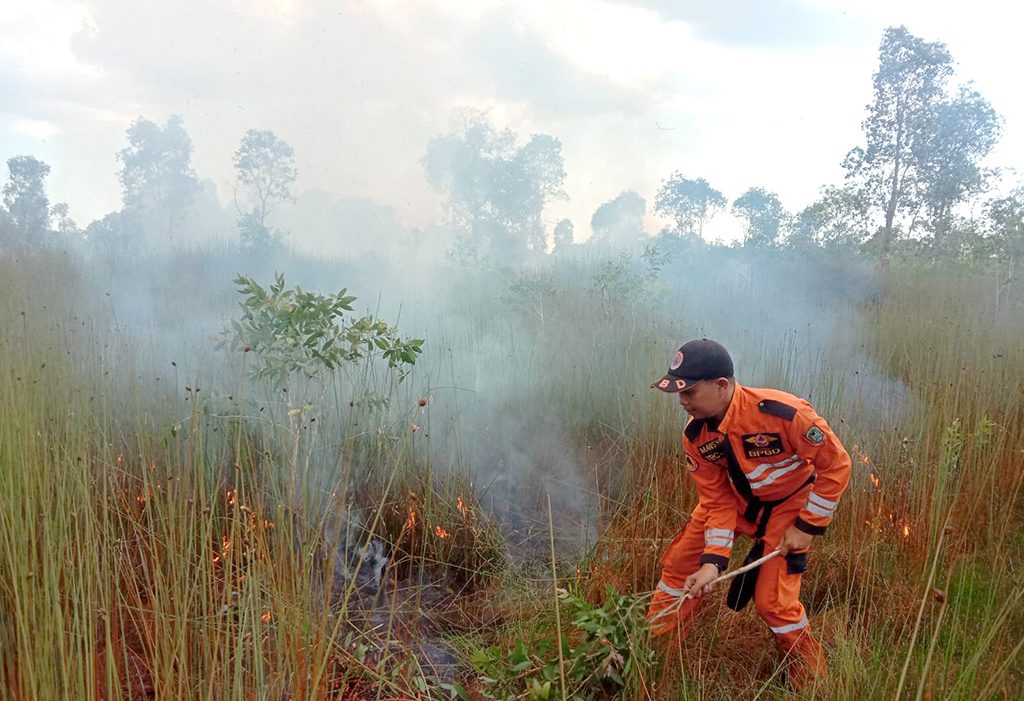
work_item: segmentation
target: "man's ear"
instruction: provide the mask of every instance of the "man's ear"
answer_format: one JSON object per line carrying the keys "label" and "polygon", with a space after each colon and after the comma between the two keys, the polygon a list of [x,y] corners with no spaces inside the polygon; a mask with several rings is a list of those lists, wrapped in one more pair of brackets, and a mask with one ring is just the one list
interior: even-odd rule
{"label": "man's ear", "polygon": [[730,381],[728,378],[720,377],[715,379],[715,383],[720,389],[724,390],[728,388]]}

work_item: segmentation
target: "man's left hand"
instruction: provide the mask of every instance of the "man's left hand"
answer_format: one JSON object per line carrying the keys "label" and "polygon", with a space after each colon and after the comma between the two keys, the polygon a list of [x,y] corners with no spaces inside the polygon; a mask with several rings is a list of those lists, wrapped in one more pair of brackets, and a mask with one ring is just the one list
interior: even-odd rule
{"label": "man's left hand", "polygon": [[783,557],[792,552],[800,552],[809,548],[813,539],[813,536],[802,531],[794,526],[789,527],[785,533],[780,543],[780,553]]}

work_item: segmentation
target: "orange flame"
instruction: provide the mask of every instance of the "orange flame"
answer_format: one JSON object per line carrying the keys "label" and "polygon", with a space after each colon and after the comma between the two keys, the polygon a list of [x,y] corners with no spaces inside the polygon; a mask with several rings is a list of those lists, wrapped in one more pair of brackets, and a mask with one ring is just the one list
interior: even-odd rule
{"label": "orange flame", "polygon": [[467,513],[462,496],[460,494],[457,498],[457,508],[461,516],[464,518],[467,516]]}
{"label": "orange flame", "polygon": [[261,621],[264,623],[269,623],[273,618],[271,609],[266,609],[261,616]]}
{"label": "orange flame", "polygon": [[408,516],[405,525],[405,529],[410,529],[414,528],[417,522],[417,518],[416,513],[411,507],[408,511]]}
{"label": "orange flame", "polygon": [[440,526],[435,526],[435,532],[438,537],[442,539],[449,537],[450,533],[446,530]]}
{"label": "orange flame", "polygon": [[880,485],[880,480],[876,473],[873,471],[869,473],[869,477],[872,483],[877,490]]}
{"label": "orange flame", "polygon": [[904,523],[903,530],[903,534],[904,538],[905,538],[909,537],[910,533],[910,529],[909,525],[905,524]]}

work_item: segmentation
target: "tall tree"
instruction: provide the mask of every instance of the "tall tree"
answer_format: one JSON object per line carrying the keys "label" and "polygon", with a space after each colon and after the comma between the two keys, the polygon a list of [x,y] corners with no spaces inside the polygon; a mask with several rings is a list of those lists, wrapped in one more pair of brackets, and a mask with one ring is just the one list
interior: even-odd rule
{"label": "tall tree", "polygon": [[677,233],[680,237],[694,235],[702,237],[704,226],[715,214],[726,206],[727,200],[719,191],[711,187],[704,178],[688,179],[677,171],[664,181],[655,198],[655,211],[675,220]]}
{"label": "tall tree", "polygon": [[53,205],[50,209],[50,214],[54,224],[54,230],[63,236],[75,233],[80,233],[79,227],[70,216],[70,209],[67,203],[61,202]]}
{"label": "tall tree", "polygon": [[632,190],[621,193],[615,198],[599,206],[592,216],[591,223],[593,234],[593,242],[616,247],[631,247],[644,238],[643,220],[646,210],[646,201]]}
{"label": "tall tree", "polygon": [[749,188],[732,203],[733,214],[745,222],[744,246],[769,247],[777,244],[782,225],[787,215],[778,195],[761,187]]}
{"label": "tall tree", "polygon": [[541,215],[546,204],[553,199],[566,197],[562,187],[565,176],[560,140],[547,134],[535,134],[522,146],[510,129],[495,130],[481,114],[470,114],[454,132],[432,138],[422,161],[429,184],[446,197],[447,218],[450,224],[467,238],[469,244],[487,253],[515,259],[524,256],[529,250],[542,251],[546,248],[545,233]]}
{"label": "tall tree", "polygon": [[566,218],[562,218],[556,225],[553,232],[554,246],[553,251],[555,254],[564,253],[570,250],[574,243],[574,227],[572,221]]}
{"label": "tall tree", "polygon": [[266,222],[274,204],[291,199],[290,187],[297,178],[293,148],[270,131],[249,129],[243,137],[233,159],[238,182],[244,190],[245,206],[239,205],[236,196],[236,202],[241,218],[238,224],[243,242],[247,245],[256,248],[263,248],[276,237]]}
{"label": "tall tree", "polygon": [[989,233],[994,253],[1012,264],[1024,263],[1024,184],[1014,189],[1009,195],[991,200],[986,207],[990,224]]}
{"label": "tall tree", "polygon": [[162,127],[151,121],[139,117],[127,130],[128,146],[117,154],[122,166],[117,175],[122,185],[124,209],[144,223],[145,229],[153,229],[155,234],[171,237],[181,221],[199,188],[191,163],[192,142],[179,115],[172,115]]}
{"label": "tall tree", "polygon": [[17,156],[7,160],[9,179],[3,188],[3,201],[12,221],[12,234],[22,242],[27,242],[44,234],[49,230],[49,201],[45,191],[45,180],[50,172],[50,167],[45,163],[31,156]]}
{"label": "tall tree", "polygon": [[859,191],[851,187],[840,188],[829,186],[823,189],[819,199],[796,214],[790,223],[786,244],[790,248],[802,249],[813,247],[857,247],[870,236],[871,221],[867,206]]}
{"label": "tall tree", "polygon": [[927,42],[911,34],[903,26],[887,28],[882,38],[879,54],[879,67],[873,78],[873,99],[863,126],[866,144],[851,151],[844,161],[848,179],[860,187],[872,208],[882,213],[884,222],[879,234],[879,261],[885,265],[892,249],[897,219],[907,220],[907,232],[912,231],[922,213],[940,219],[948,216],[953,206],[976,181],[977,162],[992,146],[999,130],[994,111],[974,92],[969,90],[949,99],[947,85],[953,71],[953,60],[946,46],[939,42]]}
{"label": "tall tree", "polygon": [[977,194],[984,189],[986,178],[979,162],[988,154],[998,141],[1001,129],[1001,120],[986,99],[968,85],[960,88],[955,97],[937,106],[933,131],[929,134],[926,148],[928,159],[921,169],[926,183],[925,204],[929,227],[934,237],[934,245],[937,252],[945,252],[952,229],[954,207],[966,197]]}

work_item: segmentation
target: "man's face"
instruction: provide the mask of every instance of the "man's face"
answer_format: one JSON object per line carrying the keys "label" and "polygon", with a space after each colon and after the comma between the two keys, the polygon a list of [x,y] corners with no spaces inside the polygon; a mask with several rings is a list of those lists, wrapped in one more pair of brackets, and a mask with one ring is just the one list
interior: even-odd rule
{"label": "man's face", "polygon": [[702,380],[678,393],[680,404],[689,415],[696,419],[705,419],[711,417],[723,415],[729,403],[728,389],[729,381],[724,378],[709,380]]}

